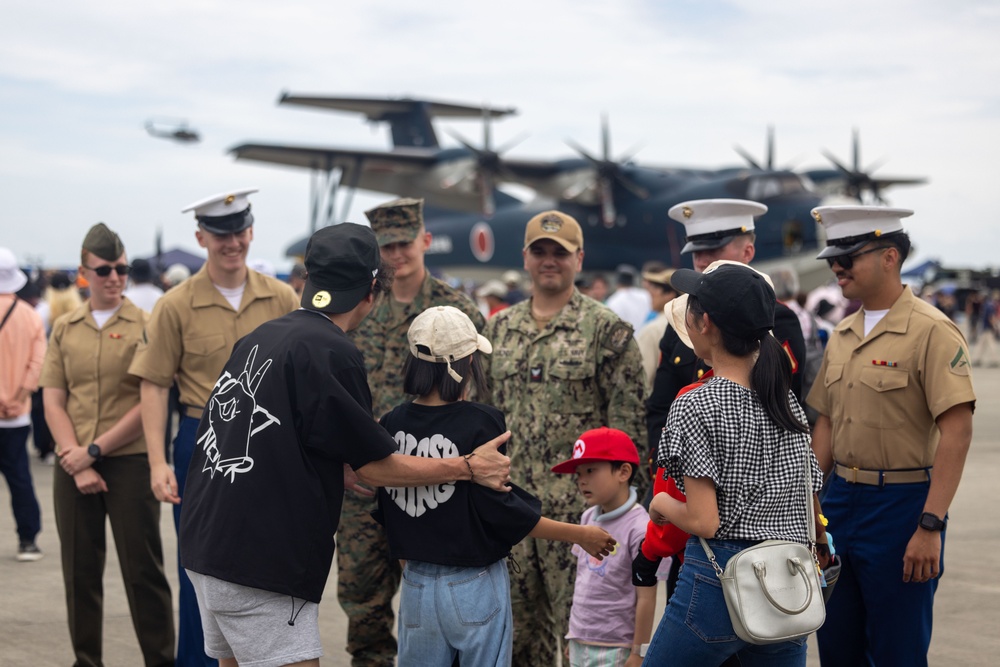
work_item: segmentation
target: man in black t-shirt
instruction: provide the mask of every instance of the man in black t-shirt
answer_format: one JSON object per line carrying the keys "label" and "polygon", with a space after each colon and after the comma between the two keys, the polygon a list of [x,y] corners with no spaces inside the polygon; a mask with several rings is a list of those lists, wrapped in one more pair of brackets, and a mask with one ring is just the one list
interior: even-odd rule
{"label": "man in black t-shirt", "polygon": [[306,253],[307,280],[299,310],[262,325],[238,342],[212,393],[199,427],[186,489],[180,527],[181,561],[196,587],[209,656],[245,664],[259,662],[317,664],[321,651],[316,611],[329,573],[345,485],[354,488],[358,479],[371,486],[429,485],[468,479],[500,491],[509,479],[509,460],[496,450],[510,435],[505,434],[478,448],[474,457],[435,460],[393,455],[396,443],[373,419],[363,357],[346,335],[368,315],[376,297],[387,289],[391,278],[380,273],[381,261],[374,234],[368,227],[347,223],[319,230],[311,237]]}

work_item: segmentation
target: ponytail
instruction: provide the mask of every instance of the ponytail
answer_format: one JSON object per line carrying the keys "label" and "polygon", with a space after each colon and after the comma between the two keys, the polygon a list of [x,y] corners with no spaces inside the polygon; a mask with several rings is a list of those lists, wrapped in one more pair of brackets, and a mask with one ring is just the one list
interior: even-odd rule
{"label": "ponytail", "polygon": [[750,385],[757,394],[765,411],[773,422],[785,430],[802,433],[808,433],[808,427],[795,417],[790,405],[788,395],[791,387],[792,375],[791,363],[786,352],[772,335],[766,333],[760,341],[759,355],[751,372]]}

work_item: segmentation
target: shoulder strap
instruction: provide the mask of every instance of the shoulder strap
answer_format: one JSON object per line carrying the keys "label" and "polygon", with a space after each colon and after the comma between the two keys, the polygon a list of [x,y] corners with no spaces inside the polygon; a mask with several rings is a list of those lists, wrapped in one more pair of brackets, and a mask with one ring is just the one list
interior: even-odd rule
{"label": "shoulder strap", "polygon": [[0,321],[0,331],[6,323],[10,317],[15,308],[17,307],[19,299],[15,296],[12,304],[5,315],[2,321]]}

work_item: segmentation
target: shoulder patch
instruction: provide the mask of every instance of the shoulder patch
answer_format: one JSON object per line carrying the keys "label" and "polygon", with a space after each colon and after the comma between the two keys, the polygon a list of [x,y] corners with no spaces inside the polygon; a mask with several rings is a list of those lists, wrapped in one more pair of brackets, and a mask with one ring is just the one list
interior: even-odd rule
{"label": "shoulder patch", "polygon": [[605,338],[603,343],[604,347],[612,350],[617,353],[621,353],[624,350],[633,334],[632,327],[627,322],[620,321],[613,326]]}
{"label": "shoulder patch", "polygon": [[953,356],[949,364],[949,368],[951,373],[956,375],[967,376],[970,374],[970,360],[966,351],[962,346],[958,346],[956,353]]}

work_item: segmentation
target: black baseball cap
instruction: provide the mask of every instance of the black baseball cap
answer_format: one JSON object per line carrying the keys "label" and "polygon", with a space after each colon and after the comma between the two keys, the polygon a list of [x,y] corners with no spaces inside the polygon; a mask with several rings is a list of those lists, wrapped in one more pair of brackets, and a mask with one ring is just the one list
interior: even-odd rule
{"label": "black baseball cap", "polygon": [[762,275],[746,266],[726,264],[701,273],[688,269],[677,269],[671,277],[671,283],[678,291],[696,297],[713,322],[723,331],[743,339],[760,339],[774,328],[775,294]]}
{"label": "black baseball cap", "polygon": [[306,247],[305,266],[308,273],[301,299],[302,308],[333,314],[349,312],[371,291],[371,285],[381,266],[380,252],[374,232],[367,226],[346,222],[318,229],[310,238]]}

